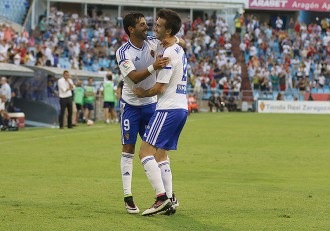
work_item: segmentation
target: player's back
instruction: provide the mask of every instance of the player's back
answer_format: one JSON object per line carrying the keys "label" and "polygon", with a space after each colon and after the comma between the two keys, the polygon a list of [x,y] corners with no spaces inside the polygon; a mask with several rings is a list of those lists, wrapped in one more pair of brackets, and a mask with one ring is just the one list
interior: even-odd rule
{"label": "player's back", "polygon": [[166,90],[162,94],[158,95],[158,101],[156,109],[188,109],[187,102],[186,92],[187,82],[187,61],[185,53],[182,47],[176,44],[175,44],[163,50],[163,57],[169,57],[170,62],[164,69],[160,70],[157,74],[157,82],[166,83]]}

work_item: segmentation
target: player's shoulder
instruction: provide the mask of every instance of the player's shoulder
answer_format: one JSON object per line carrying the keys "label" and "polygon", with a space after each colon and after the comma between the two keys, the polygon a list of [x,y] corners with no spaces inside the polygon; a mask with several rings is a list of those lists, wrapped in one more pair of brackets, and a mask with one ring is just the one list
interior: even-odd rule
{"label": "player's shoulder", "polygon": [[127,42],[125,43],[118,48],[116,52],[118,54],[124,53],[128,51],[130,49],[131,45],[129,42]]}
{"label": "player's shoulder", "polygon": [[184,52],[183,48],[177,44],[175,44],[171,46],[163,49],[162,54],[166,56],[167,55],[177,55],[183,52]]}

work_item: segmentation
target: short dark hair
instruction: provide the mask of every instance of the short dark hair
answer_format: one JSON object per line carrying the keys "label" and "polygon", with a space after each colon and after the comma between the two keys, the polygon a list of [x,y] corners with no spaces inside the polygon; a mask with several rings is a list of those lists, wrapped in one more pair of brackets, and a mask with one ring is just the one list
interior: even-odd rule
{"label": "short dark hair", "polygon": [[69,73],[69,71],[68,70],[64,70],[63,73],[63,75],[67,73]]}
{"label": "short dark hair", "polygon": [[107,80],[111,81],[112,79],[112,74],[107,74],[106,76]]}
{"label": "short dark hair", "polygon": [[182,21],[178,13],[172,10],[168,9],[162,9],[157,12],[157,18],[160,18],[165,19],[166,23],[165,24],[165,29],[170,29],[171,31],[171,36],[172,36],[178,33],[181,28],[182,22]]}
{"label": "short dark hair", "polygon": [[130,36],[130,31],[129,33],[128,27],[135,27],[137,23],[140,18],[145,18],[145,17],[142,13],[132,12],[130,13],[129,13],[124,17],[123,22],[124,29],[127,35]]}

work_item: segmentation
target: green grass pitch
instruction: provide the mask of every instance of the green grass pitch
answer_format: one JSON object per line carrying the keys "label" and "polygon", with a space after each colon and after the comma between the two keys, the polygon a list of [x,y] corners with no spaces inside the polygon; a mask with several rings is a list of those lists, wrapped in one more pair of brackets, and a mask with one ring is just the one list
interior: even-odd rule
{"label": "green grass pitch", "polygon": [[[190,115],[180,139],[178,151],[170,152],[175,192],[181,204],[174,216],[164,216],[142,217],[141,214],[131,216],[124,211],[120,169],[119,165],[121,153],[119,125],[106,125],[100,122],[90,128],[83,124],[73,130],[46,129],[27,129],[17,132],[0,132],[0,230],[155,230],[159,231],[174,230],[218,230],[330,230],[330,115],[297,115],[242,113],[205,113]],[[134,163],[133,190],[135,201],[142,211],[150,206],[154,201],[154,194],[137,156]],[[137,145],[137,153],[140,145],[140,141]]]}

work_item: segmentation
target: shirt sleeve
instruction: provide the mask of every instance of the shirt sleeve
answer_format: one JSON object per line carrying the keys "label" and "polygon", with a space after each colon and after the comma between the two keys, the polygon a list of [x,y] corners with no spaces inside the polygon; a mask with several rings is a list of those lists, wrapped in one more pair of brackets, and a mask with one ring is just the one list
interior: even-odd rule
{"label": "shirt sleeve", "polygon": [[116,57],[117,55],[117,60],[120,70],[124,77],[126,77],[131,71],[136,70],[136,69],[133,63],[130,55],[126,53],[125,54],[125,55],[120,56],[117,51]]}
{"label": "shirt sleeve", "polygon": [[74,85],[73,86],[73,87],[72,91],[73,90],[76,88],[74,84],[72,79],[69,79],[70,84]]}
{"label": "shirt sleeve", "polygon": [[169,57],[170,61],[170,62],[167,66],[162,69],[158,71],[157,78],[157,82],[162,83],[169,83],[170,80],[173,72],[173,58],[171,58],[171,53],[169,49],[165,49],[163,53],[163,57]]}

